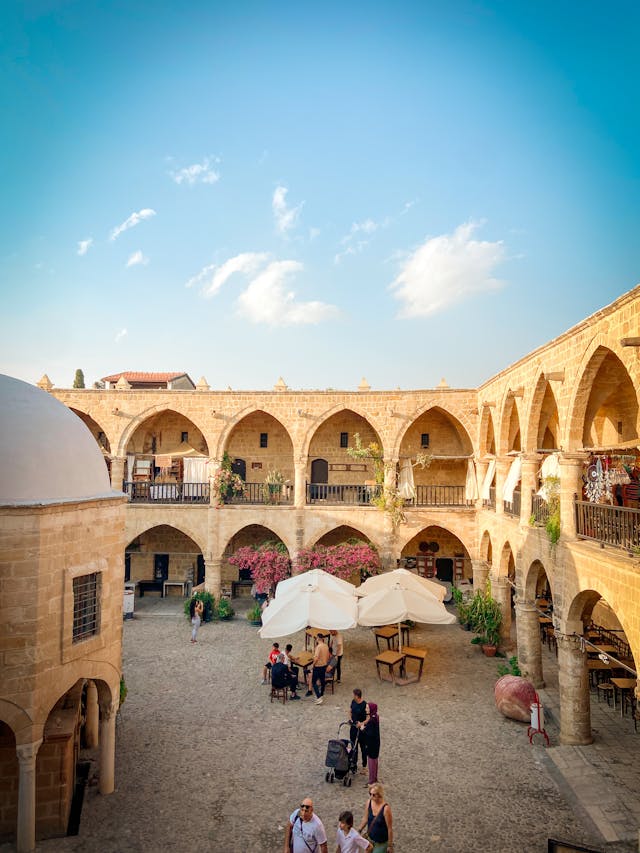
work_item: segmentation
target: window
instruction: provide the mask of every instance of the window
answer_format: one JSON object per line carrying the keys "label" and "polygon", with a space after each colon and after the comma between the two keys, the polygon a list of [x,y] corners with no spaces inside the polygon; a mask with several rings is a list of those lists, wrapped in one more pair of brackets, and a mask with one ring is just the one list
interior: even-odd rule
{"label": "window", "polygon": [[181,431],[181,442],[185,442],[184,443],[188,442],[188,433],[187,431],[183,431],[182,433]]}
{"label": "window", "polygon": [[268,434],[266,433],[260,433],[260,448],[267,448],[268,444]]}
{"label": "window", "polygon": [[427,433],[422,433],[421,436],[421,448],[425,448],[429,447],[429,434]]}
{"label": "window", "polygon": [[74,609],[72,638],[75,643],[99,633],[100,625],[100,604],[101,574],[97,573],[88,574],[73,579]]}
{"label": "window", "polygon": [[343,448],[348,448],[348,432],[341,432],[340,435],[340,447]]}

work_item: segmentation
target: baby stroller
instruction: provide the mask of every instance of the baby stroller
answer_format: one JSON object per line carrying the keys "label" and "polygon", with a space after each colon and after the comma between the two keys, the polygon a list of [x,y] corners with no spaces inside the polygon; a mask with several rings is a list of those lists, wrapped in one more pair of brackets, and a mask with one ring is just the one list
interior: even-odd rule
{"label": "baby stroller", "polygon": [[340,731],[344,726],[351,727],[351,722],[344,722],[339,725],[337,739],[328,740],[325,764],[328,769],[325,775],[325,781],[332,783],[337,779],[346,787],[350,787],[352,783],[352,778],[357,772],[357,763],[359,730],[354,744],[348,739],[340,738]]}

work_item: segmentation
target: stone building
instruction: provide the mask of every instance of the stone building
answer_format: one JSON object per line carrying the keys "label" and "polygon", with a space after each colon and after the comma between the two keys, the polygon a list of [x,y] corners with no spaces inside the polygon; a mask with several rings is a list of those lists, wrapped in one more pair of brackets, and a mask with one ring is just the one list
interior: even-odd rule
{"label": "stone building", "polygon": [[[126,577],[160,593],[180,592],[163,583],[204,582],[212,592],[242,593],[242,580],[227,560],[239,546],[280,539],[293,559],[301,548],[356,538],[374,543],[387,569],[403,561],[446,582],[472,581],[477,588],[490,578],[494,595],[502,603],[504,643],[516,642],[522,668],[537,686],[543,683],[538,599],[543,595],[553,603],[553,618],[546,638],[557,644],[560,674],[562,742],[578,744],[591,741],[587,653],[582,639],[593,619],[619,641],[619,654],[633,672],[640,655],[640,520],[637,481],[640,439],[640,286],[476,388],[374,391],[363,381],[357,391],[294,391],[280,379],[272,391],[214,391],[203,377],[193,390],[52,390],[52,394],[81,417],[103,449],[114,488],[126,490]],[[401,524],[370,502],[395,487],[400,475],[409,495]],[[212,487],[212,474],[226,457],[245,484],[241,493],[223,495]],[[384,458],[384,484],[377,480],[374,459],[355,458],[347,451],[355,446],[356,433],[364,447],[375,441]],[[558,516],[552,502],[539,496],[541,486],[558,489]],[[593,477],[590,497],[583,495],[584,477]],[[416,464],[423,452],[432,456],[428,468]]]}
{"label": "stone building", "polygon": [[115,716],[119,704],[121,669],[125,497],[112,491],[102,455],[90,434],[77,418],[49,394],[17,380],[0,375],[0,733],[0,840],[16,839],[18,852],[34,850],[36,837],[65,836],[70,821],[81,745],[99,746],[99,789],[110,794],[114,788]]}

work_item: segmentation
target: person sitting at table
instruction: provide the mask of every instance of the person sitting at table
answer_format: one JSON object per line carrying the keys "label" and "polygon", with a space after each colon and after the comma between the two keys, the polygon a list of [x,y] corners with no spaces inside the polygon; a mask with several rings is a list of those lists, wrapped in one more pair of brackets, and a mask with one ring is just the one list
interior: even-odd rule
{"label": "person sitting at table", "polygon": [[285,656],[281,652],[277,657],[276,661],[273,665],[271,671],[271,680],[272,688],[289,688],[291,691],[290,699],[295,700],[300,699],[292,685],[291,673],[285,663]]}
{"label": "person sitting at table", "polygon": [[273,665],[277,660],[277,658],[280,653],[279,644],[278,642],[274,642],[271,650],[269,654],[269,658],[263,667],[262,682],[261,682],[264,686],[267,682],[268,671],[272,669]]}
{"label": "person sitting at table", "polygon": [[290,677],[290,682],[292,693],[296,693],[299,677],[299,668],[292,663],[291,656],[293,653],[293,648],[291,643],[285,645],[284,662],[288,669]]}

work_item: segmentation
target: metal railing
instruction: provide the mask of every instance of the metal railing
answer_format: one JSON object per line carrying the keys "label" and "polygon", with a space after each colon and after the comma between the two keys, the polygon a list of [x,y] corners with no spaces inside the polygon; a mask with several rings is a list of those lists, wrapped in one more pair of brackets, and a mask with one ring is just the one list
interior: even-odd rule
{"label": "metal railing", "polygon": [[496,503],[496,489],[492,486],[489,490],[489,499],[483,499],[482,504],[484,508],[495,509]]}
{"label": "metal railing", "polygon": [[616,507],[582,501],[575,499],[576,521],[576,533],[579,539],[587,539],[626,550],[631,553],[640,548],[640,510],[623,507]]}
{"label": "metal railing", "polygon": [[258,504],[269,505],[289,505],[293,504],[293,496],[294,490],[292,486],[287,484],[271,484],[246,482],[242,493],[236,494],[224,500],[223,503],[230,505],[254,505]]}
{"label": "metal railing", "polygon": [[306,504],[327,504],[338,505],[342,504],[368,506],[373,498],[381,494],[382,486],[378,485],[350,484],[312,484],[306,483]]}
{"label": "metal railing", "polygon": [[416,494],[414,499],[411,503],[416,506],[473,506],[475,502],[467,502],[465,499],[465,486],[461,485],[417,485],[415,488]]}
{"label": "metal railing", "polygon": [[123,482],[123,490],[129,497],[130,502],[134,503],[171,504],[183,503],[190,504],[205,504],[210,502],[210,488],[209,483],[185,483],[181,482],[160,484],[146,481],[140,482]]}
{"label": "metal railing", "polygon": [[519,518],[521,514],[521,491],[514,491],[513,496],[513,500],[510,502],[504,501],[503,508],[504,513],[511,516]]}
{"label": "metal railing", "polygon": [[549,506],[548,502],[534,492],[532,492],[532,518],[535,525],[545,525],[549,519]]}

